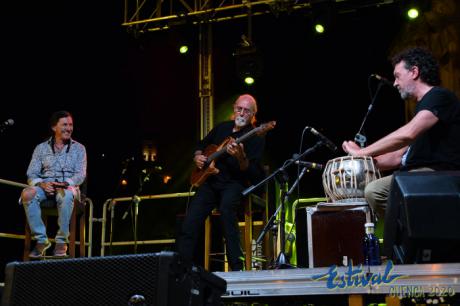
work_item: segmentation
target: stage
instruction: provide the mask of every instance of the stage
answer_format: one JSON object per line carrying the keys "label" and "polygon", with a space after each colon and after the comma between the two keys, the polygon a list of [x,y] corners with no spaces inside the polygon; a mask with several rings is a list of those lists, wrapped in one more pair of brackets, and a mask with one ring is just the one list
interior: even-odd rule
{"label": "stage", "polygon": [[[7,268],[7,280],[0,288],[3,293],[2,305],[125,305],[129,299],[135,296],[145,298],[145,305],[203,305],[210,306],[233,305],[283,305],[360,306],[384,303],[388,306],[436,304],[441,305],[460,305],[460,263],[395,265],[390,260],[379,266],[334,266],[319,268],[301,268],[245,271],[241,272],[207,272],[201,268],[184,269],[174,252],[162,252],[147,254],[127,255],[11,263]],[[29,278],[31,274],[41,274],[41,278]],[[68,288],[80,288],[77,292]]]}
{"label": "stage", "polygon": [[237,272],[214,272],[218,276],[224,278],[227,282],[227,292],[222,298],[225,303],[234,302],[262,302],[269,303],[273,300],[278,306],[289,300],[289,303],[296,301],[304,303],[309,303],[321,301],[321,305],[339,305],[341,301],[350,305],[364,305],[364,301],[374,300],[378,297],[383,302],[387,296],[387,305],[399,305],[400,299],[422,302],[436,299],[441,304],[448,302],[452,305],[458,305],[459,301],[458,293],[460,289],[460,263],[432,264],[393,265],[390,261],[380,266],[365,267],[361,266],[339,267],[333,266],[325,268],[268,270]]}

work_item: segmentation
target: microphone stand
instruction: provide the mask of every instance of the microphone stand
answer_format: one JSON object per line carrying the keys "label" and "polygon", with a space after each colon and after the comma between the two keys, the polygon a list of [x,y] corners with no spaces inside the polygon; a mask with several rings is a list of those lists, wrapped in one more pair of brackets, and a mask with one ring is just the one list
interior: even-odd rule
{"label": "microphone stand", "polygon": [[281,204],[280,202],[281,211],[279,225],[280,247],[280,251],[274,265],[275,269],[280,269],[291,268],[292,266],[288,263],[289,261],[285,252],[285,213],[286,215],[285,204],[288,199],[288,182],[285,182],[283,187],[281,191]]}
{"label": "microphone stand", "polygon": [[133,198],[132,203],[134,203],[134,231],[133,229],[134,235],[134,254],[137,254],[137,245],[138,237],[137,239],[138,227],[138,210],[139,204],[141,200],[139,196],[135,195]]}
{"label": "microphone stand", "polygon": [[299,175],[294,183],[288,191],[286,191],[287,187],[287,182],[285,186],[286,188],[282,194],[282,205],[279,205],[282,207],[280,224],[281,228],[280,233],[280,247],[281,251],[277,259],[275,264],[275,268],[279,269],[288,268],[292,268],[292,265],[289,264],[287,258],[285,254],[286,243],[285,224],[286,213],[285,208],[285,203],[288,201],[289,197],[295,189],[306,172],[308,168],[307,166],[304,166]]}
{"label": "microphone stand", "polygon": [[138,210],[139,204],[141,201],[140,197],[138,195],[142,192],[144,184],[150,179],[151,172],[147,172],[146,176],[142,179],[140,179],[140,182],[139,187],[137,191],[132,198],[132,200],[125,212],[122,218],[124,220],[132,209],[133,203],[134,205],[134,217],[133,226],[134,250],[134,254],[137,254],[137,244],[138,238],[137,240],[138,222]]}
{"label": "microphone stand", "polygon": [[368,107],[367,113],[366,113],[359,130],[355,136],[354,141],[358,143],[359,143],[360,147],[363,148],[366,146],[367,138],[366,136],[362,134],[362,130],[367,119],[367,118],[371,111],[374,103],[382,86],[385,83],[379,82],[378,86],[369,106]]}
{"label": "microphone stand", "polygon": [[110,239],[109,246],[109,251],[110,255],[112,255],[113,247],[113,228],[115,217],[115,207],[116,203],[113,199],[115,198],[120,185],[120,182],[123,178],[126,173],[128,166],[129,159],[125,161],[116,186],[113,192],[112,193],[113,197],[112,195],[111,201],[109,205],[109,210],[111,211],[110,222],[110,226],[109,241]]}
{"label": "microphone stand", "polygon": [[[295,189],[287,190],[287,182],[285,182],[285,185],[281,192],[281,201],[280,205],[275,212],[271,217],[263,229],[261,233],[256,241],[256,245],[260,243],[262,239],[271,227],[272,227],[278,213],[281,209],[280,222],[280,249],[279,254],[275,262],[275,269],[282,269],[292,267],[287,262],[285,251],[285,202],[290,194]],[[251,186],[242,192],[242,195],[245,196],[274,177],[279,173],[282,173],[288,167],[305,156],[317,150],[320,146],[324,145],[324,142],[320,140],[312,147],[308,149],[301,154],[290,160],[267,177],[255,185]],[[297,185],[300,180],[300,176],[296,181],[295,186]]]}

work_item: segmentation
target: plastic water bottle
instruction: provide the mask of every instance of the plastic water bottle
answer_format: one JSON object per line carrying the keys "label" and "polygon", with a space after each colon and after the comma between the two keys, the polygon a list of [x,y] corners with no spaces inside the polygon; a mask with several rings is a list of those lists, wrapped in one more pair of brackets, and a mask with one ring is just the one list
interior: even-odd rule
{"label": "plastic water bottle", "polygon": [[374,223],[365,223],[365,234],[363,242],[364,260],[364,265],[380,265],[381,263],[379,246],[379,242],[378,238],[374,235]]}

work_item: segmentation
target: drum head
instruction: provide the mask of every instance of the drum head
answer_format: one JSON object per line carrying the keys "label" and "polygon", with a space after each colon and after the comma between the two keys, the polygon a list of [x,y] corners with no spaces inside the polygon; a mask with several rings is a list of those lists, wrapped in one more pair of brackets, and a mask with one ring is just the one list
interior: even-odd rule
{"label": "drum head", "polygon": [[361,157],[345,156],[329,160],[323,173],[323,186],[326,196],[333,202],[343,202],[347,203],[352,202],[366,202],[364,196],[364,190],[367,184],[374,180],[380,178],[380,174],[378,170],[375,166],[371,157]]}

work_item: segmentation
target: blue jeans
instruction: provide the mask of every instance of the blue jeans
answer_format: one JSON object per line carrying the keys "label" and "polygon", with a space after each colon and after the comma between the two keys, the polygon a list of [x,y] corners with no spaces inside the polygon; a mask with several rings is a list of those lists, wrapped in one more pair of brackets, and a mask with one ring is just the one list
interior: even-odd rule
{"label": "blue jeans", "polygon": [[[29,203],[22,203],[24,207],[26,215],[32,235],[38,243],[47,243],[48,239],[45,226],[41,216],[41,211],[40,202],[47,199],[47,196],[42,188],[34,186],[36,193],[35,197]],[[55,237],[56,243],[68,243],[70,219],[72,214],[74,202],[74,195],[72,191],[68,189],[57,190],[55,196],[58,213],[58,224],[59,228]]]}

